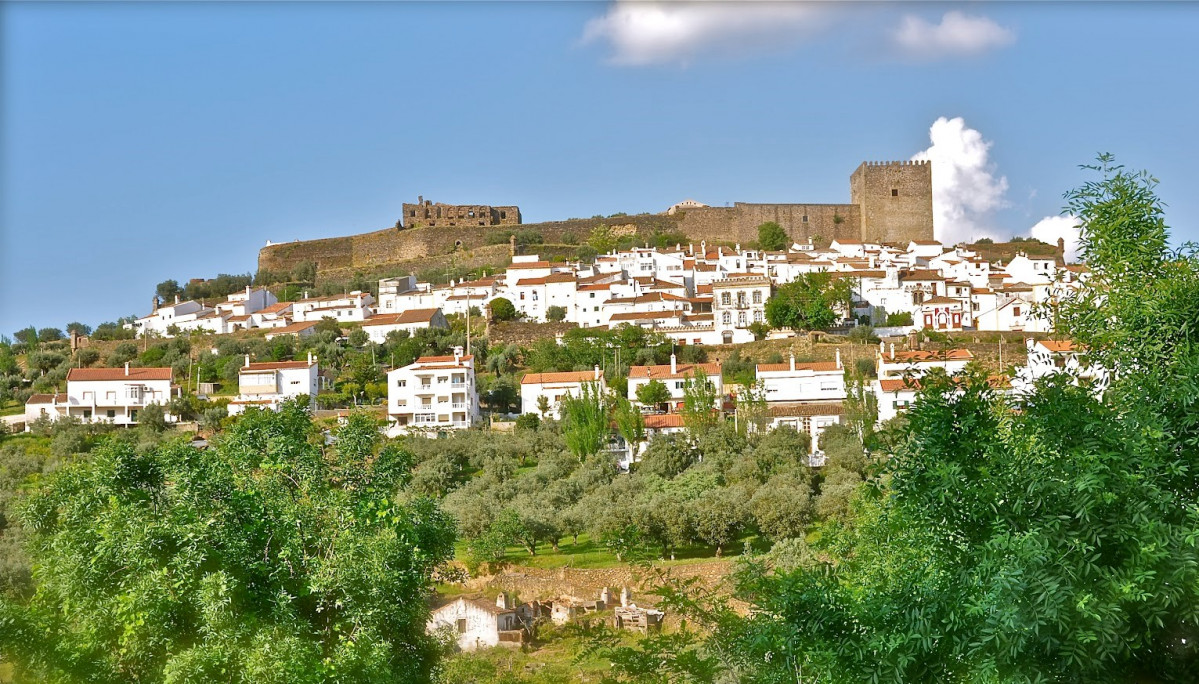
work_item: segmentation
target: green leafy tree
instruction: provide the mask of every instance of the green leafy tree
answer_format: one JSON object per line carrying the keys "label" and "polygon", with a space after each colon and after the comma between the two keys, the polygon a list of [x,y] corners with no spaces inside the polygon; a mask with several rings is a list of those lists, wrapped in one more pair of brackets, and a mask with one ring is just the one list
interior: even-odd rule
{"label": "green leafy tree", "polygon": [[635,394],[639,403],[647,407],[656,409],[667,403],[671,400],[671,392],[661,380],[652,380],[636,388]]}
{"label": "green leafy tree", "polygon": [[1062,326],[1090,361],[1118,371],[1107,388],[1079,387],[1065,374],[1044,379],[1013,405],[997,395],[979,372],[954,379],[930,375],[908,417],[910,426],[880,480],[850,503],[850,525],[829,527],[820,542],[829,561],[812,570],[755,575],[741,585],[760,608],[755,616],[716,637],[741,646],[729,662],[752,669],[756,681],[790,681],[797,670],[818,681],[1195,681],[1199,675],[1199,545],[1194,532],[1199,526],[1199,416],[1194,411],[1199,391],[1199,257],[1193,247],[1170,251],[1160,203],[1150,175],[1126,172],[1105,155],[1093,169],[1100,177],[1067,194],[1069,211],[1082,221],[1082,254],[1093,274],[1078,295],[1062,302]]}
{"label": "green leafy tree", "polygon": [[174,441],[140,452],[121,439],[107,442],[92,457],[57,470],[24,504],[22,518],[36,569],[37,593],[27,601],[0,603],[0,647],[20,680],[76,682],[427,682],[440,649],[425,631],[432,571],[453,556],[453,524],[428,500],[414,499],[402,506],[391,499],[406,472],[395,451],[381,448],[374,422],[355,420],[339,432],[337,447],[326,457],[303,405],[290,401],[278,413],[249,410],[218,443],[202,451]]}
{"label": "green leafy tree", "polygon": [[625,441],[631,457],[636,454],[639,444],[645,439],[645,426],[644,417],[640,410],[623,395],[618,395],[614,398],[612,409],[613,421],[616,425],[617,431]]}
{"label": "green leafy tree", "polygon": [[508,321],[515,320],[518,316],[516,309],[510,300],[502,297],[497,297],[490,302],[488,306],[491,316],[494,321]]}
{"label": "green leafy tree", "polygon": [[691,434],[695,435],[704,433],[716,426],[721,420],[720,408],[717,401],[721,399],[714,384],[706,376],[694,371],[684,382],[682,407],[680,412],[684,423]]}
{"label": "green leafy tree", "polygon": [[561,399],[559,407],[561,431],[567,447],[581,460],[599,452],[606,443],[609,432],[609,422],[607,400],[598,383],[584,383],[578,397],[568,394]]}
{"label": "green leafy tree", "polygon": [[776,222],[770,221],[759,225],[757,229],[758,237],[758,245],[762,250],[776,251],[785,250],[790,246],[791,241],[785,230]]}
{"label": "green leafy tree", "polygon": [[562,306],[551,306],[546,309],[546,316],[548,321],[553,322],[561,322],[566,319],[567,312],[566,308]]}
{"label": "green leafy tree", "polygon": [[588,245],[598,253],[603,254],[611,251],[617,247],[618,239],[612,228],[606,224],[597,224],[592,230],[588,239]]}
{"label": "green leafy tree", "polygon": [[841,313],[850,311],[850,284],[847,278],[835,278],[828,272],[804,273],[796,280],[778,287],[765,305],[765,316],[772,327],[808,330],[826,330],[837,322]]}

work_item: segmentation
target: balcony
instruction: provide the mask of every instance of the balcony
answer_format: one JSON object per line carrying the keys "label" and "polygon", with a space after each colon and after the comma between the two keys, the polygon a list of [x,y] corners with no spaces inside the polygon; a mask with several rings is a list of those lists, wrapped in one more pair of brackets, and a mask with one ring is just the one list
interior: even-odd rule
{"label": "balcony", "polygon": [[466,382],[452,382],[451,385],[451,389],[464,389],[468,386]]}
{"label": "balcony", "polygon": [[469,405],[464,402],[456,402],[451,405],[453,410],[466,410]]}

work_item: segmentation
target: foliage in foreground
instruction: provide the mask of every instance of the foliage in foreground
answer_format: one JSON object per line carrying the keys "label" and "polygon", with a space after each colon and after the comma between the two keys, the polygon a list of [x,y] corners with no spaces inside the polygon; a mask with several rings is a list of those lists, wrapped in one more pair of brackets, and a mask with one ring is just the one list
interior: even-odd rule
{"label": "foliage in foreground", "polygon": [[734,643],[726,662],[754,682],[795,681],[797,675],[819,681],[1195,681],[1199,676],[1196,640],[1199,636],[1199,364],[1199,261],[1193,251],[1170,253],[1152,178],[1124,172],[1105,157],[1097,168],[1104,177],[1067,195],[1072,212],[1083,220],[1083,253],[1095,277],[1079,297],[1061,304],[1064,329],[1096,360],[1119,373],[1101,402],[1092,389],[1051,378],[1013,406],[993,393],[982,377],[929,379],[910,416],[910,438],[857,503],[849,525],[827,529],[822,547],[828,563],[809,558],[804,570],[769,572],[762,568],[747,572],[739,589],[761,609],[750,621],[716,620],[719,644]]}
{"label": "foliage in foreground", "polygon": [[439,649],[423,631],[428,612],[423,600],[433,570],[452,556],[453,524],[427,499],[397,504],[391,494],[408,476],[410,457],[393,447],[380,448],[378,432],[368,416],[354,416],[339,433],[336,449],[324,450],[303,406],[293,402],[278,413],[250,411],[207,451],[176,442],[140,452],[116,439],[95,450],[92,459],[58,470],[24,505],[23,520],[35,566],[36,592],[30,601],[0,603],[0,648],[21,677],[36,681],[89,682],[420,682],[428,679]]}

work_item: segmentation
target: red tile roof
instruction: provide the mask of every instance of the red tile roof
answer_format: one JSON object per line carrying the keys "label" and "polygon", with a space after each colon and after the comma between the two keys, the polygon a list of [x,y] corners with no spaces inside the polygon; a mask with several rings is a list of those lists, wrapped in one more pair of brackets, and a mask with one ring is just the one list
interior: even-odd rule
{"label": "red tile roof", "polygon": [[594,369],[590,371],[562,372],[532,373],[528,373],[523,376],[520,384],[574,383],[589,382],[596,382]]}
{"label": "red tile roof", "polygon": [[895,362],[908,362],[912,363],[941,361],[972,360],[975,356],[967,349],[950,349],[933,351],[917,350],[906,350],[883,354],[884,361]]}
{"label": "red tile roof", "polygon": [[679,414],[652,414],[644,416],[644,425],[646,429],[654,429],[675,428],[684,427],[683,417]]}
{"label": "red tile roof", "polygon": [[306,360],[301,361],[265,362],[254,362],[247,365],[243,365],[240,370],[242,372],[250,372],[272,370],[307,368],[311,365],[316,365],[315,361],[311,364]]}
{"label": "red tile roof", "polygon": [[629,372],[629,378],[674,379],[683,379],[696,372],[702,375],[717,376],[721,374],[721,363],[703,363],[699,364],[679,363],[676,366],[676,373],[671,373],[671,365],[639,366],[631,366]]}
{"label": "red tile roof", "polygon": [[110,381],[139,380],[143,381],[162,380],[172,380],[174,371],[169,367],[141,368],[130,367],[127,373],[125,368],[120,368],[75,368],[70,370],[67,377],[67,381]]}
{"label": "red tile roof", "polygon": [[362,327],[366,327],[386,325],[396,325],[422,323],[430,322],[441,309],[435,308],[430,308],[426,309],[412,309],[396,314],[387,314],[374,316],[363,323]]}
{"label": "red tile roof", "polygon": [[[827,362],[796,362],[795,367],[795,371],[805,370],[809,370],[817,372],[842,371],[844,369],[839,367],[835,361]],[[790,371],[790,361],[785,363],[767,364],[757,364],[755,369],[759,372],[767,372]]]}
{"label": "red tile roof", "polygon": [[835,416],[844,415],[845,411],[844,406],[841,402],[824,402],[822,403],[803,403],[774,405],[770,406],[770,412],[773,417],[821,416]]}

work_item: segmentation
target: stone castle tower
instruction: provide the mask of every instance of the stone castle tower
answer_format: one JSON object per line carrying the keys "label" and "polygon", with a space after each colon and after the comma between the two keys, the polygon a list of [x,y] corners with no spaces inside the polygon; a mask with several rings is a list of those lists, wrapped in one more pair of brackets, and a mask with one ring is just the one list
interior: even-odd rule
{"label": "stone castle tower", "polygon": [[861,238],[866,241],[903,242],[910,240],[932,240],[932,167],[930,161],[891,161],[887,162],[864,162],[851,174],[851,203],[859,207],[861,219]]}

